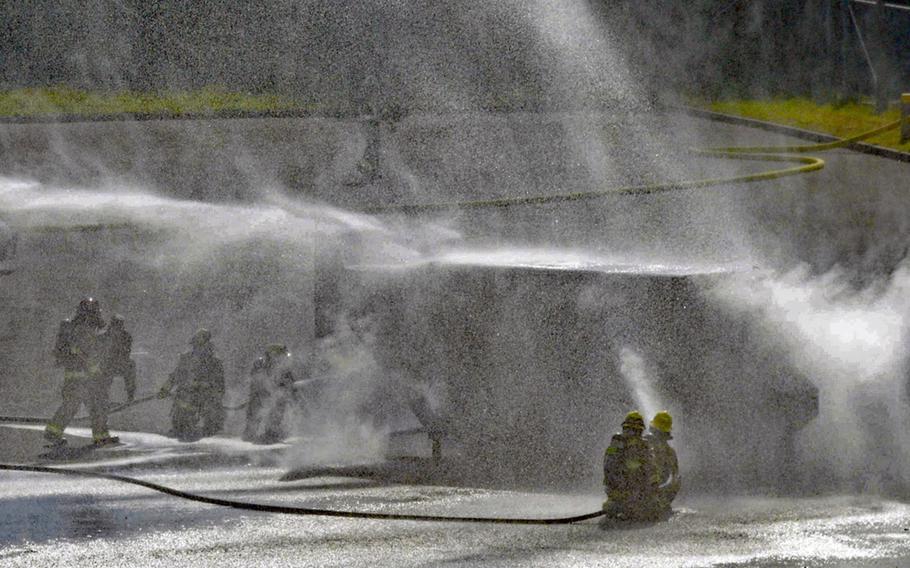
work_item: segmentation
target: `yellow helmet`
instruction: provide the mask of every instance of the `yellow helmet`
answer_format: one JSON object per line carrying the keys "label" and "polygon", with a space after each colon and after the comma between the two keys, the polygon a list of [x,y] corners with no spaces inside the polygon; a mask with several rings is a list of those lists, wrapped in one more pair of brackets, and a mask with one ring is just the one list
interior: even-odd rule
{"label": "yellow helmet", "polygon": [[287,349],[286,345],[282,344],[269,344],[266,350],[267,353],[277,355],[287,353]]}
{"label": "yellow helmet", "polygon": [[637,411],[632,411],[627,414],[621,426],[625,429],[632,429],[642,431],[644,430],[644,423],[643,416]]}
{"label": "yellow helmet", "polygon": [[650,424],[654,428],[662,432],[669,434],[672,429],[672,417],[668,411],[659,411],[654,417]]}
{"label": "yellow helmet", "polygon": [[208,344],[211,340],[211,333],[208,329],[204,328],[200,328],[192,337],[190,340],[190,344],[194,346],[202,346]]}

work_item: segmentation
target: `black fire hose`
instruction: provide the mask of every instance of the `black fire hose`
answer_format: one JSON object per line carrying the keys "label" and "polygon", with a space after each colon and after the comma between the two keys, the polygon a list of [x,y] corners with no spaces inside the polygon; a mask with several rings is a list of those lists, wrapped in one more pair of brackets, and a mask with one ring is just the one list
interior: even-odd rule
{"label": "black fire hose", "polygon": [[[490,524],[539,525],[556,525],[571,524],[596,518],[605,513],[601,510],[577,516],[548,519],[522,518],[470,517],[376,513],[268,505],[208,497],[182,491],[162,485],[123,475],[56,467],[16,464],[0,464],[0,471],[52,474],[110,480],[139,486],[168,495],[195,502],[241,510],[267,513],[306,516],[321,516],[381,520],[478,523]],[[48,419],[33,417],[16,417],[0,416],[0,422],[45,423]],[[152,394],[115,407],[111,412],[118,411],[158,398],[158,394]],[[235,408],[246,407],[245,403]]]}
{"label": "black fire hose", "polygon": [[114,474],[63,468],[14,464],[0,464],[0,471],[6,471],[51,474],[102,479],[135,485],[165,494],[194,502],[256,512],[304,516],[320,516],[380,520],[445,522],[529,525],[558,525],[571,524],[596,518],[605,514],[602,510],[577,516],[547,519],[531,518],[463,517],[445,516],[362,512],[260,504],[208,497],[186,492],[151,482],[131,477]]}
{"label": "black fire hose", "polygon": [[[161,398],[159,394],[155,393],[140,397],[131,401],[122,403],[114,406],[108,411],[108,415],[121,412],[138,405]],[[49,418],[25,416],[8,416],[0,415],[0,423],[16,423],[45,424],[52,420]],[[249,401],[246,401],[238,405],[232,406],[221,406],[228,411],[235,411],[242,410],[248,405]],[[73,421],[85,421],[91,418],[88,414],[74,417]]]}
{"label": "black fire hose", "polygon": [[[109,415],[121,412],[135,406],[158,398],[157,394],[146,395],[129,402],[118,404],[111,408],[108,412]],[[0,416],[0,423],[33,423],[46,424],[51,420],[50,418],[23,416]],[[92,417],[86,415],[74,417],[73,421],[83,421],[88,420]]]}
{"label": "black fire hose", "polygon": [[[113,414],[121,412],[132,407],[158,398],[158,394],[150,394],[135,399],[131,401],[126,402],[116,405],[109,410],[107,414]],[[90,416],[81,416],[76,418],[78,420],[83,420],[90,419]]]}

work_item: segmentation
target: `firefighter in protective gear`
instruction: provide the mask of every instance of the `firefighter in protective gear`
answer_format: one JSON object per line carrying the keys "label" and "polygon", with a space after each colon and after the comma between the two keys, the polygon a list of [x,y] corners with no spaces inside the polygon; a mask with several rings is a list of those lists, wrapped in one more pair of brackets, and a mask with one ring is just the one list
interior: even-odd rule
{"label": "firefighter in protective gear", "polygon": [[291,370],[291,356],[285,345],[273,344],[267,348],[265,354],[254,362],[251,371],[250,393],[246,411],[246,423],[243,439],[251,442],[265,444],[278,442],[284,439],[287,434],[283,424],[288,404],[294,400],[294,376]]}
{"label": "firefighter in protective gear", "polygon": [[648,443],[642,436],[645,427],[642,415],[637,410],[628,414],[622,424],[622,432],[613,436],[610,445],[606,450],[604,461],[604,484],[608,499],[603,506],[607,517],[626,520],[643,520],[649,517],[650,502],[653,498],[656,482],[656,474],[651,449]]}
{"label": "firefighter in protective gear", "polygon": [[103,334],[106,342],[107,351],[102,369],[102,375],[107,382],[107,388],[104,392],[109,392],[109,388],[114,377],[118,376],[123,379],[128,402],[133,402],[135,397],[136,381],[136,368],[135,363],[131,358],[132,337],[125,329],[123,316],[115,313]]}
{"label": "firefighter in protective gear", "polygon": [[225,388],[223,364],[215,355],[210,332],[206,329],[199,329],[190,340],[191,350],[180,354],[176,368],[169,376],[159,392],[159,397],[166,398],[174,390],[174,402],[171,409],[172,429],[170,434],[182,441],[195,441],[203,437],[213,435],[221,430],[224,420],[224,409],[222,404]]}
{"label": "firefighter in protective gear", "polygon": [[667,411],[661,411],[656,414],[649,426],[649,433],[646,438],[652,450],[654,461],[657,484],[652,505],[654,518],[667,518],[671,513],[671,505],[680,488],[680,481],[678,461],[675,450],[668,444],[671,439],[672,417]]}
{"label": "firefighter in protective gear", "polygon": [[98,447],[118,443],[117,438],[110,435],[107,426],[107,404],[109,383],[104,380],[103,367],[107,354],[107,344],[103,331],[104,323],[97,300],[88,297],[81,300],[74,317],[63,321],[59,327],[54,350],[55,364],[64,369],[64,381],[62,391],[62,403],[45,429],[44,437],[52,447],[66,444],[62,434],[82,404],[87,406],[90,414],[93,440]]}

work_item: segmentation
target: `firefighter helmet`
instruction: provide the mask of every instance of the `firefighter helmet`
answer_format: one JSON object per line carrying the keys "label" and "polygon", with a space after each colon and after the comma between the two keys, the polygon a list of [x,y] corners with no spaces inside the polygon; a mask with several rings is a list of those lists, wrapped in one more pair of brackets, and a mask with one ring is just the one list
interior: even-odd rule
{"label": "firefighter helmet", "polygon": [[672,417],[668,411],[664,410],[657,413],[650,423],[650,426],[659,431],[669,434],[672,429]]}
{"label": "firefighter helmet", "polygon": [[192,337],[189,343],[194,346],[201,346],[205,345],[209,343],[211,339],[211,333],[208,329],[204,328],[200,328]]}
{"label": "firefighter helmet", "polygon": [[284,354],[288,352],[286,345],[282,344],[272,344],[267,347],[266,352],[272,355],[279,355]]}
{"label": "firefighter helmet", "polygon": [[92,297],[85,297],[80,302],[77,311],[77,315],[86,316],[90,315],[92,316],[96,316],[100,315],[100,306],[97,300]]}
{"label": "firefighter helmet", "polygon": [[637,411],[632,411],[627,414],[621,426],[625,429],[631,429],[641,431],[645,428],[643,416]]}

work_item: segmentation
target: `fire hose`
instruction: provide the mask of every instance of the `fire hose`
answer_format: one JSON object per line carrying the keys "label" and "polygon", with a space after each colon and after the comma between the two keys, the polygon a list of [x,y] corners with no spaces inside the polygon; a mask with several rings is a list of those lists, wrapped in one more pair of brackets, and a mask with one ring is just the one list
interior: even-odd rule
{"label": "fire hose", "polygon": [[[138,405],[155,400],[174,396],[168,392],[167,397],[161,397],[160,392],[141,396],[141,397],[115,405],[108,410],[108,415],[118,413]],[[50,418],[27,416],[8,416],[0,415],[0,423],[27,423],[32,424],[49,422]],[[222,408],[227,411],[237,411],[245,409],[249,404],[251,400],[247,400],[235,405],[222,405]],[[295,385],[317,383],[325,380],[324,376],[295,382]],[[74,418],[73,421],[84,421],[92,419],[90,415],[81,415]]]}
{"label": "fire hose", "polygon": [[[605,513],[601,510],[570,517],[542,519],[538,518],[474,517],[378,513],[269,505],[233,500],[208,497],[184,491],[132,477],[117,474],[59,467],[19,464],[0,464],[0,471],[5,471],[61,475],[109,480],[139,486],[171,496],[199,503],[249,511],[302,516],[321,516],[381,520],[446,522],[534,525],[546,525],[569,524],[597,518]],[[120,412],[140,404],[161,398],[156,392],[116,406],[109,413]],[[47,419],[32,417],[20,417],[0,416],[0,422],[37,423],[46,423]],[[224,406],[228,410],[243,409],[249,402],[240,405],[232,407]]]}
{"label": "fire hose", "polygon": [[[846,146],[900,127],[902,119],[873,130],[848,138],[828,143],[794,146],[720,147],[692,151],[698,155],[772,162],[787,162],[801,165],[752,174],[719,178],[641,185],[594,191],[527,197],[458,201],[444,203],[412,204],[379,207],[366,211],[376,213],[414,213],[456,209],[477,209],[591,200],[617,195],[641,195],[777,179],[823,169],[824,161],[819,158],[794,154],[825,151]],[[14,464],[0,464],[0,470],[7,471],[71,476],[110,480],[134,485],[190,501],[248,511],[305,516],[321,516],[383,520],[452,522],[500,524],[543,525],[569,524],[597,518],[605,514],[602,510],[570,517],[544,519],[536,518],[460,517],[447,516],[377,513],[269,505],[202,496],[136,478],[114,474],[56,467]],[[153,399],[159,395],[150,395],[113,408],[111,412],[117,412]],[[35,422],[45,420],[28,417],[0,417],[0,421]],[[246,403],[237,407],[225,409],[233,410],[245,407]]]}
{"label": "fire hose", "polygon": [[[672,181],[653,184],[637,185],[578,192],[520,197],[372,206],[359,209],[362,213],[375,214],[408,214],[429,213],[459,209],[479,209],[551,204],[567,202],[588,201],[626,195],[645,195],[774,180],[824,169],[825,163],[820,157],[796,155],[811,152],[821,152],[844,147],[872,138],[900,127],[904,121],[910,122],[909,118],[894,121],[872,130],[850,137],[830,142],[807,145],[697,148],[690,149],[691,153],[707,157],[766,162],[779,162],[799,164],[790,167],[743,175],[695,180]],[[106,227],[129,226],[125,224],[113,225],[92,223],[68,226],[69,230],[94,231]]]}
{"label": "fire hose", "polygon": [[[162,399],[161,393],[152,393],[138,398],[115,405],[108,410],[108,415],[118,413],[138,405],[158,399]],[[51,418],[47,418],[28,416],[8,416],[0,415],[0,423],[27,423],[32,424],[49,422]],[[227,411],[237,411],[245,409],[249,404],[251,400],[247,400],[235,405],[222,405],[222,408]],[[324,381],[325,377],[319,377],[295,382],[295,386],[316,383]],[[73,421],[84,421],[92,419],[90,415],[81,415],[74,418]],[[173,395],[169,393],[164,398],[172,397]]]}
{"label": "fire hose", "polygon": [[[158,393],[155,393],[142,396],[133,400],[117,404],[110,408],[107,413],[108,415],[119,413],[131,408],[150,401],[163,399]],[[43,424],[49,422],[51,418],[28,416],[12,416],[0,415],[0,423],[12,423]],[[244,409],[249,403],[249,401],[245,401],[237,405],[222,405],[223,409],[229,411],[236,411]],[[73,418],[73,421],[84,421],[92,419],[90,415],[81,415]],[[168,397],[174,396],[169,394]]]}
{"label": "fire hose", "polygon": [[621,195],[644,195],[771,180],[807,173],[823,169],[826,162],[819,157],[795,155],[810,152],[820,152],[839,148],[877,136],[900,127],[904,120],[910,122],[909,118],[897,120],[872,130],[847,138],[825,143],[806,145],[738,147],[721,147],[689,150],[695,154],[709,157],[769,162],[787,162],[801,165],[755,173],[735,176],[629,186],[591,191],[521,197],[472,200],[418,204],[406,204],[366,208],[366,213],[399,213],[408,214],[456,209],[472,209],[499,208],[526,205],[539,205],[565,202],[586,201]]}
{"label": "fire hose", "polygon": [[[269,505],[233,500],[208,497],[183,491],[151,482],[128,476],[70,468],[20,464],[0,464],[0,471],[5,471],[61,475],[109,480],[139,486],[171,496],[199,503],[249,511],[302,516],[321,516],[381,520],[446,522],[534,525],[546,525],[569,524],[597,518],[605,513],[601,510],[570,517],[544,519],[536,518],[460,517],[450,516],[377,513]],[[119,412],[143,403],[161,398],[156,392],[116,406],[109,413]],[[33,417],[20,417],[0,416],[0,422],[37,423],[45,423],[48,419]],[[232,407],[224,406],[228,410],[235,410],[245,408],[247,401],[240,405]]]}
{"label": "fire hose", "polygon": [[183,491],[155,483],[132,477],[108,473],[53,467],[12,464],[0,464],[0,471],[22,472],[59,475],[110,480],[142,487],[165,494],[194,502],[248,511],[303,516],[320,516],[380,520],[454,522],[497,524],[545,525],[569,524],[597,518],[605,513],[601,510],[576,516],[544,519],[533,518],[460,517],[450,516],[378,513],[270,505],[209,497]]}

